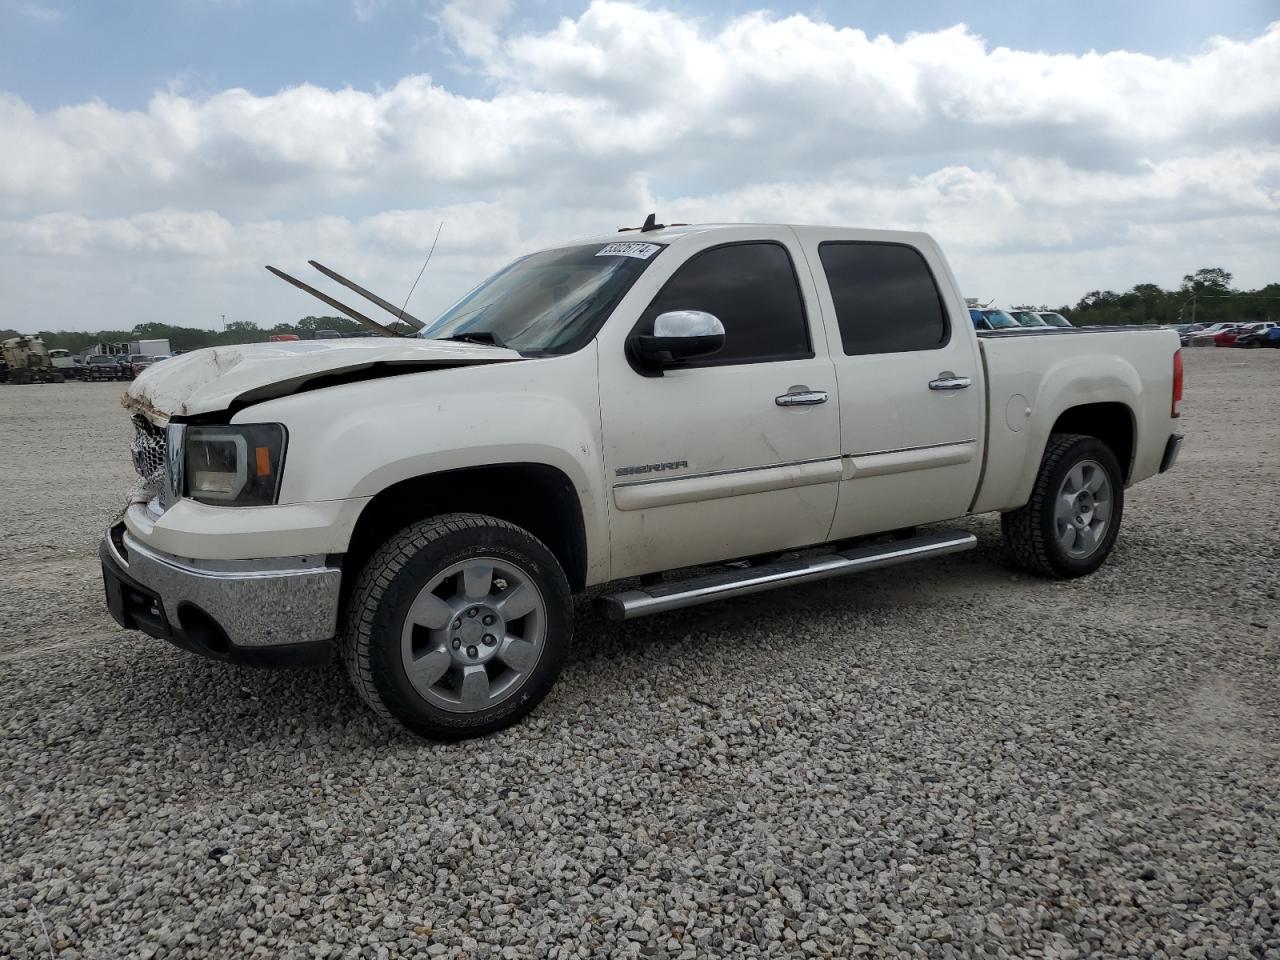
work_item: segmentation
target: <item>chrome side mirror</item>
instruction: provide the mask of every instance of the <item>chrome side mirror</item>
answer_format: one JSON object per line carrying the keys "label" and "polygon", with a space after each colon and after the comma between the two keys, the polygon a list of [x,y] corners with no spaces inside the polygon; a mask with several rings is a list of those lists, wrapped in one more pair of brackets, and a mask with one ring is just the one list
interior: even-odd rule
{"label": "chrome side mirror", "polygon": [[663,366],[694,358],[709,356],[724,348],[725,332],[722,322],[710,313],[694,310],[678,310],[659,314],[654,321],[653,335],[640,335],[633,338],[632,347],[638,359],[649,365]]}

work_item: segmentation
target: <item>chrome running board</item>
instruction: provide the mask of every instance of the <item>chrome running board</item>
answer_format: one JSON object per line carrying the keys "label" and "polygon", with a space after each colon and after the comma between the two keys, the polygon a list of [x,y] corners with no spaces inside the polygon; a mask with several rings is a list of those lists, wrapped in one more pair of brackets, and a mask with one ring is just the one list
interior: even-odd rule
{"label": "chrome running board", "polygon": [[972,533],[961,531],[944,531],[890,542],[859,547],[813,557],[782,561],[748,568],[733,568],[685,580],[671,582],[600,596],[597,603],[606,619],[618,621],[675,610],[704,603],[761,592],[770,589],[871,570],[971,550],[978,541]]}

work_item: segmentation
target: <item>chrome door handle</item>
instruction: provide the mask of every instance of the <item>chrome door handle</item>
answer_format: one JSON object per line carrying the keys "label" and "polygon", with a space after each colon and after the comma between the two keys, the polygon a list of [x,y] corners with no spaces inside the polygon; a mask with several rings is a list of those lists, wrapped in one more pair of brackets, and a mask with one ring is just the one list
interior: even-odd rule
{"label": "chrome door handle", "polygon": [[829,395],[824,391],[803,390],[789,392],[775,398],[775,404],[779,406],[792,406],[815,405],[825,403]]}
{"label": "chrome door handle", "polygon": [[945,371],[928,383],[929,390],[938,391],[952,391],[968,388],[972,382],[969,377],[957,376],[949,371]]}

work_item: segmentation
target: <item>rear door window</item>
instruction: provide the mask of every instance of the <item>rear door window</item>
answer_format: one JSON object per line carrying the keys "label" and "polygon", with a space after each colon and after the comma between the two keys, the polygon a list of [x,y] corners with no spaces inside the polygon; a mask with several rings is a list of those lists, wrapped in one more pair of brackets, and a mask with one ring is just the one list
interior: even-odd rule
{"label": "rear door window", "polygon": [[819,253],[834,305],[845,355],[861,355],[937,349],[948,343],[950,332],[946,311],[934,277],[922,255],[915,248],[901,244],[853,242],[825,242],[819,245]]}
{"label": "rear door window", "polygon": [[661,313],[678,310],[700,310],[718,317],[726,334],[724,350],[706,359],[692,362],[688,366],[740,364],[813,357],[802,298],[792,260],[785,247],[775,242],[732,243],[698,253],[678,269],[648,307],[637,328],[639,332],[651,334],[655,318]]}

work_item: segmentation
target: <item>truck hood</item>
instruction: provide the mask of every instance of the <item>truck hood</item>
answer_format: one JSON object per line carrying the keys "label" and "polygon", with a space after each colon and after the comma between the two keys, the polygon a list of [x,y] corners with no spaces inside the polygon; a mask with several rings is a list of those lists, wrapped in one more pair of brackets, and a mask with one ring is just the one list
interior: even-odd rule
{"label": "truck hood", "polygon": [[124,406],[161,425],[176,417],[183,418],[221,411],[306,390],[359,380],[468,365],[524,360],[515,350],[476,344],[412,338],[361,338],[342,340],[276,342],[205,348],[157,363],[146,369],[131,383],[122,400]]}

